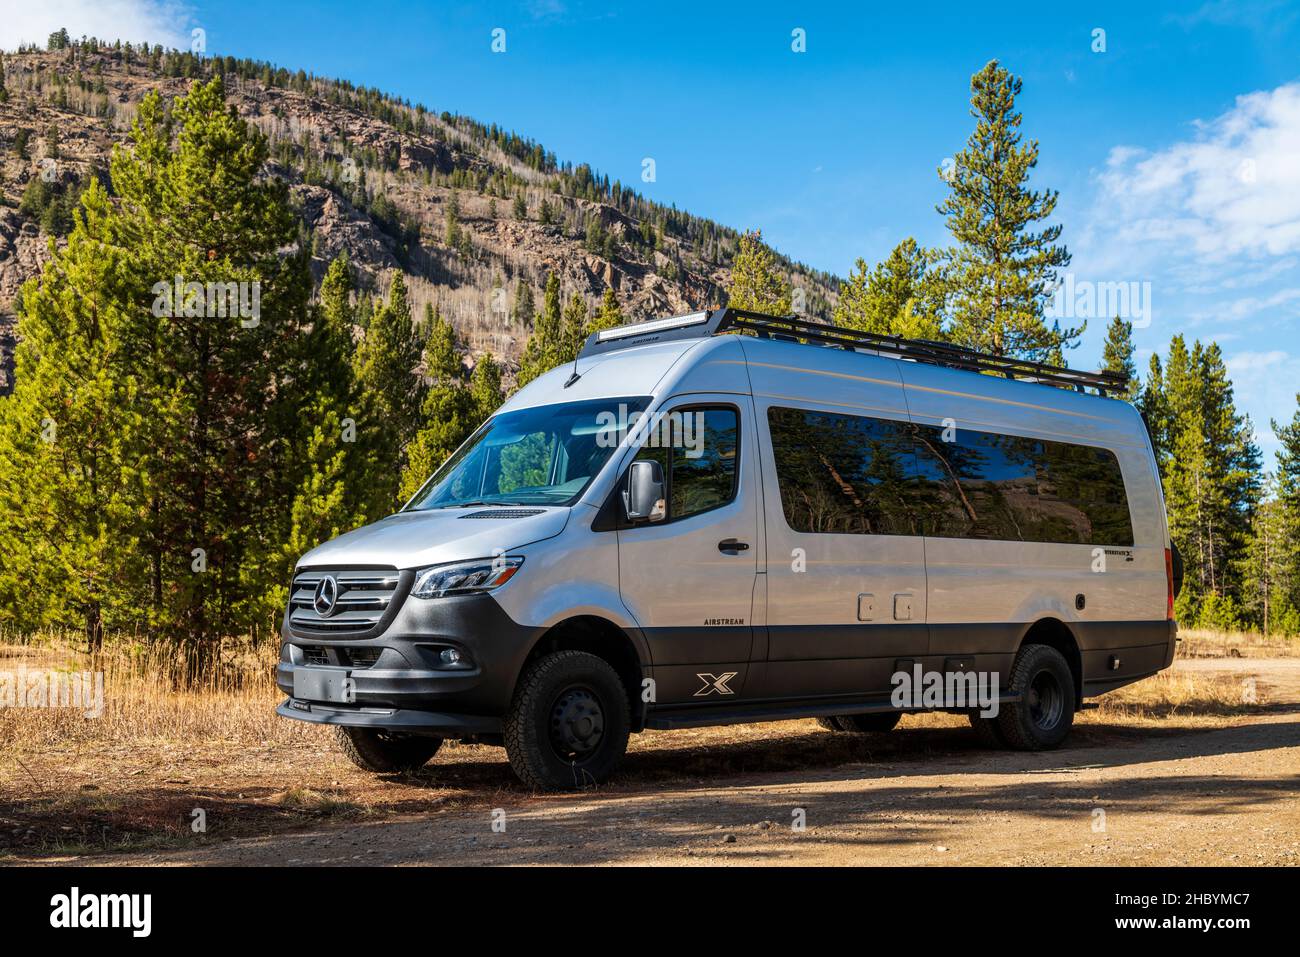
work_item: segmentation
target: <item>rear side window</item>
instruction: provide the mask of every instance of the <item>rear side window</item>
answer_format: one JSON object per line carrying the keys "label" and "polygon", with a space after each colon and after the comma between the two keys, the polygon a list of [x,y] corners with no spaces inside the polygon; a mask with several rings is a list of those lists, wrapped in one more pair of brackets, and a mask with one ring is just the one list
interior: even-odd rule
{"label": "rear side window", "polygon": [[668,520],[679,519],[709,511],[731,501],[736,493],[739,440],[739,420],[735,408],[709,408],[677,410],[658,421],[637,458],[658,461],[663,468],[667,486]]}
{"label": "rear side window", "polygon": [[1129,509],[1121,469],[1114,453],[1105,449],[1047,441],[1042,443],[1044,451],[1038,486],[1045,519],[1061,523],[1052,541],[1078,541],[1090,544],[1132,545],[1134,541]]}
{"label": "rear side window", "polygon": [[927,536],[1035,542],[1132,546],[1133,534],[1121,469],[1113,452],[1098,448],[959,428],[945,440],[945,431],[937,427],[915,426],[918,477],[922,499],[932,506],[926,510]]}
{"label": "rear side window", "polygon": [[921,535],[915,490],[912,441],[907,423],[834,413],[773,407],[767,412],[783,512],[791,529],[801,532],[897,535]]}

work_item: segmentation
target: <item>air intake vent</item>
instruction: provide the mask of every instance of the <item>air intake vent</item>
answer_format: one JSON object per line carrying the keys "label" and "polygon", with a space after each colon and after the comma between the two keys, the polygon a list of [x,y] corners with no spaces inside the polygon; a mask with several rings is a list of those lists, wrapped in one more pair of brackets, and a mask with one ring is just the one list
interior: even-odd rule
{"label": "air intake vent", "polygon": [[504,509],[492,509],[480,511],[460,516],[463,519],[517,519],[542,514],[544,509]]}
{"label": "air intake vent", "polygon": [[342,651],[340,657],[345,659],[352,667],[363,668],[372,667],[377,661],[382,653],[382,648],[367,647],[369,648],[355,648]]}
{"label": "air intake vent", "polygon": [[309,665],[322,666],[328,666],[330,663],[327,650],[323,646],[315,645],[307,645],[302,647],[304,658],[304,662]]}

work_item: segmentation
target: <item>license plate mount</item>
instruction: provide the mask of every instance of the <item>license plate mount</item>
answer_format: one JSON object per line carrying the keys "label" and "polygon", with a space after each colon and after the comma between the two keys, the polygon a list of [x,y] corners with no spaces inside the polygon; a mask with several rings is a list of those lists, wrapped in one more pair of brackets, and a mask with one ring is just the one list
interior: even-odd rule
{"label": "license plate mount", "polygon": [[302,700],[333,703],[353,703],[355,699],[355,684],[349,670],[333,670],[296,668],[293,679],[294,697]]}

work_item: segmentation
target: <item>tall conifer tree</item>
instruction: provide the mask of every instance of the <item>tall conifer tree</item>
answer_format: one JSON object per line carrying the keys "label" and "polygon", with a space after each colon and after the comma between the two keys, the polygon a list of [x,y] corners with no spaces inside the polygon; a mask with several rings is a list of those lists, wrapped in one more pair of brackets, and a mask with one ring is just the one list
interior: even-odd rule
{"label": "tall conifer tree", "polygon": [[958,245],[948,254],[952,288],[950,337],[959,344],[989,353],[1052,360],[1075,341],[1082,330],[1048,327],[1044,318],[1045,299],[1059,269],[1069,265],[1071,255],[1059,242],[1061,225],[1038,226],[1055,212],[1057,192],[1030,190],[1029,178],[1038,161],[1038,141],[1022,142],[1022,114],[1015,109],[1022,82],[993,60],[971,78],[971,114],[977,122],[965,148],[958,153],[948,178],[950,194],[938,207]]}

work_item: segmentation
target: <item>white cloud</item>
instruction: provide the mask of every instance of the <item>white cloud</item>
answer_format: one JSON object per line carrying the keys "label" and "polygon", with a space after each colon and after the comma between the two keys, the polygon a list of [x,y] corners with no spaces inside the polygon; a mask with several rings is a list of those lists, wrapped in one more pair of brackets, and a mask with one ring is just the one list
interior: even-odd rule
{"label": "white cloud", "polygon": [[[1081,277],[1102,281],[1150,280],[1153,291],[1153,322],[1137,334],[1139,348],[1167,353],[1169,338],[1177,334],[1240,349],[1226,357],[1239,411],[1250,413],[1270,467],[1277,440],[1268,429],[1269,420],[1290,421],[1300,380],[1300,82],[1268,90],[1241,95],[1221,116],[1190,122],[1185,138],[1165,145],[1115,144],[1093,179],[1094,193],[1080,208],[1080,227],[1069,242],[1074,254],[1073,270]],[[1205,17],[1227,15],[1227,8],[1209,4],[1201,12]],[[1101,328],[1090,327],[1086,336],[1100,349]]]}
{"label": "white cloud", "polygon": [[1234,354],[1225,361],[1229,371],[1234,377],[1262,372],[1272,367],[1288,362],[1290,358],[1288,354],[1281,350],[1272,350],[1264,352],[1255,352],[1247,351]]}
{"label": "white cloud", "polygon": [[21,43],[34,43],[44,46],[50,34],[64,27],[74,39],[84,36],[138,43],[146,40],[169,48],[188,49],[190,45],[189,25],[193,16],[190,8],[178,0],[32,0],[5,0],[3,15],[0,19],[0,49],[13,50]]}
{"label": "white cloud", "polygon": [[1105,169],[1099,175],[1099,203],[1110,228],[1111,239],[1126,247],[1144,247],[1149,257],[1176,253],[1181,260],[1190,251],[1202,266],[1221,266],[1234,257],[1277,257],[1300,251],[1300,85],[1294,82],[1273,90],[1240,96],[1231,110],[1212,120],[1194,123],[1194,138],[1154,151],[1119,145],[1110,152]]}

